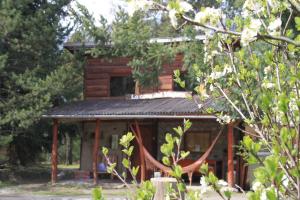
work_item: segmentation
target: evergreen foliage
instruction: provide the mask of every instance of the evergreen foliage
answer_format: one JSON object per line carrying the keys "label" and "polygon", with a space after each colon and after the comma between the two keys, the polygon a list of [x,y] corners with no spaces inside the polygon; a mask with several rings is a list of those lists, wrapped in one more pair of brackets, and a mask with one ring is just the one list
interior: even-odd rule
{"label": "evergreen foliage", "polygon": [[70,32],[72,27],[68,25],[63,25],[62,21],[68,14],[67,6],[71,0],[56,0],[52,1],[40,0],[27,0],[21,1],[5,0],[0,2],[0,22],[1,26],[0,35],[0,100],[0,129],[1,135],[11,135],[13,140],[9,143],[10,159],[12,163],[19,163],[24,165],[28,162],[35,160],[37,154],[44,148],[49,148],[49,141],[51,141],[50,130],[49,124],[41,120],[41,115],[48,109],[54,105],[79,97],[82,82],[80,64],[76,59],[77,58],[62,50],[62,44],[66,37]]}

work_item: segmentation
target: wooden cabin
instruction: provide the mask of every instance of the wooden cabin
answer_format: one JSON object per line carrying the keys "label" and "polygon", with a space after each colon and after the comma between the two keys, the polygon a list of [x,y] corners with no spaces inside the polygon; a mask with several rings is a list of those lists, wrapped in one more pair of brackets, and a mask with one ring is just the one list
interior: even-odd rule
{"label": "wooden cabin", "polygon": [[[59,123],[78,123],[82,126],[81,141],[80,170],[93,173],[94,183],[98,181],[98,170],[99,163],[105,163],[100,150],[104,146],[110,149],[110,158],[117,163],[116,169],[120,172],[124,171],[122,164],[123,155],[118,142],[122,135],[130,131],[139,130],[143,145],[155,160],[160,162],[162,158],[160,147],[164,142],[165,134],[173,132],[173,128],[183,124],[183,119],[190,119],[193,124],[190,130],[185,134],[182,149],[191,152],[189,156],[181,162],[183,166],[191,164],[205,153],[220,131],[219,138],[209,154],[205,159],[209,164],[211,170],[220,178],[227,180],[230,185],[238,184],[242,185],[246,175],[242,159],[235,152],[234,145],[238,143],[243,134],[233,127],[239,124],[228,124],[223,128],[217,121],[215,116],[206,113],[198,107],[197,98],[186,98],[189,93],[177,91],[173,78],[173,70],[178,69],[182,70],[183,60],[183,55],[177,55],[175,60],[172,64],[164,65],[163,71],[159,77],[159,83],[157,87],[147,88],[137,87],[132,77],[132,70],[128,63],[131,59],[122,57],[106,58],[87,58],[87,63],[84,69],[84,100],[70,103],[49,110],[44,116],[53,119],[52,173],[52,182],[55,183],[57,179],[57,140]],[[135,149],[132,161],[133,165],[141,165],[141,179],[153,177],[154,172],[158,170],[149,163],[142,152],[137,141],[135,141]],[[217,105],[213,98],[201,103],[207,107]],[[73,50],[77,47],[76,44],[67,44],[66,48]]]}

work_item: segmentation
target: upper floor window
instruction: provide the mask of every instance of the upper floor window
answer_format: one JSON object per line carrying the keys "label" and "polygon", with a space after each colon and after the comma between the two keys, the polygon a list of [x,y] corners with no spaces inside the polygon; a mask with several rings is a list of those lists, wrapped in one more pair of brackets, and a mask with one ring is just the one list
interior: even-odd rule
{"label": "upper floor window", "polygon": [[124,96],[128,94],[134,94],[135,84],[134,79],[131,77],[133,76],[114,76],[110,78],[110,96],[115,96],[113,97],[120,96]]}

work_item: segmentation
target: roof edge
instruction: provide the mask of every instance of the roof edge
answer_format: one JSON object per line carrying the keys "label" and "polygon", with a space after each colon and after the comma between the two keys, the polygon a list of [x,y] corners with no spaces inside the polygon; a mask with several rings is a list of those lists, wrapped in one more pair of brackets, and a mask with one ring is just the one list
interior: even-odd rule
{"label": "roof edge", "polygon": [[186,119],[216,119],[218,118],[214,115],[42,115],[43,118],[47,118],[64,119],[95,119],[99,118],[106,119]]}

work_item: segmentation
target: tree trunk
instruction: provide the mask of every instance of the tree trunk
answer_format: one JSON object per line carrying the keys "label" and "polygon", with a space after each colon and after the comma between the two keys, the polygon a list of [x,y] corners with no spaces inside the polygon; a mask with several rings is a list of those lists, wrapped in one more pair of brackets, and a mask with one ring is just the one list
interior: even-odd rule
{"label": "tree trunk", "polygon": [[65,133],[65,137],[66,153],[66,161],[65,159],[66,165],[71,165],[72,163],[72,153],[73,139],[68,132]]}

